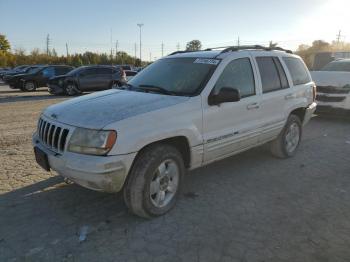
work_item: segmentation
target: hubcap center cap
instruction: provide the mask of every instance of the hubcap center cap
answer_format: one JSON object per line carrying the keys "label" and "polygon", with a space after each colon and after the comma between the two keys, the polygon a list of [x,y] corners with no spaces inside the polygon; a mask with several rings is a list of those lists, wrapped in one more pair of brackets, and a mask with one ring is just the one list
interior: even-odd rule
{"label": "hubcap center cap", "polygon": [[169,178],[166,176],[165,176],[161,178],[160,183],[160,188],[163,192],[168,186],[169,182]]}

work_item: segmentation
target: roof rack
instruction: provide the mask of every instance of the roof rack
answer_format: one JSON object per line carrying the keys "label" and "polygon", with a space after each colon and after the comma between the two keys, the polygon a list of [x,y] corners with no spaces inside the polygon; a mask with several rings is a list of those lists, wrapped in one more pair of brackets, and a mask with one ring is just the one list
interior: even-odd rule
{"label": "roof rack", "polygon": [[[294,53],[290,50],[284,49],[280,47],[266,47],[259,45],[246,45],[242,46],[230,46],[218,47],[208,48],[204,50],[197,50],[200,51],[211,51],[219,49],[224,49],[216,56],[218,56],[223,53],[239,51],[240,50],[255,50],[274,51],[283,51],[290,54],[292,54]],[[177,51],[170,54],[169,55],[169,56],[172,55],[184,53],[197,52],[195,51],[188,51],[184,50],[186,51]]]}
{"label": "roof rack", "polygon": [[259,45],[247,45],[243,46],[232,46],[226,47],[212,48],[206,49],[209,51],[215,49],[220,49],[224,48],[225,49],[221,51],[220,54],[224,53],[237,51],[242,50],[255,50],[274,51],[283,51],[287,53],[293,54],[294,53],[290,50],[284,49],[280,47],[266,47]]}

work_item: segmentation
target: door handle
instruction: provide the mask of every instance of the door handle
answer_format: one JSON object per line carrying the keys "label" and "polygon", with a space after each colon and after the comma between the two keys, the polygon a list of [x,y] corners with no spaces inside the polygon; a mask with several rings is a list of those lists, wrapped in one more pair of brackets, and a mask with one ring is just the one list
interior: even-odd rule
{"label": "door handle", "polygon": [[248,110],[257,109],[260,107],[258,103],[251,103],[253,104],[248,104],[247,107]]}
{"label": "door handle", "polygon": [[287,100],[295,98],[294,94],[289,94],[285,96],[285,100]]}

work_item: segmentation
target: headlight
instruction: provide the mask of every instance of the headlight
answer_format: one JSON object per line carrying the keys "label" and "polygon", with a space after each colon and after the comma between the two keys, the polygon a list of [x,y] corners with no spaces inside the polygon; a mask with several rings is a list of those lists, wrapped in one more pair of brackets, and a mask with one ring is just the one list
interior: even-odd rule
{"label": "headlight", "polygon": [[116,141],[117,137],[117,133],[114,131],[96,130],[80,128],[76,128],[69,141],[68,151],[75,152],[84,154],[97,155],[106,155],[112,148]]}

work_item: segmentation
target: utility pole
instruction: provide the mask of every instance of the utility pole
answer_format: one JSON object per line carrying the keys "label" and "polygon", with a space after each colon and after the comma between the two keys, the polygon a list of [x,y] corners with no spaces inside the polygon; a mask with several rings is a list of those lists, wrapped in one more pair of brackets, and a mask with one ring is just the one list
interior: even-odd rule
{"label": "utility pole", "polygon": [[339,45],[342,35],[341,36],[341,31],[340,29],[337,35],[337,44]]}
{"label": "utility pole", "polygon": [[238,48],[240,45],[240,38],[238,36],[237,43]]}
{"label": "utility pole", "polygon": [[164,55],[164,45],[163,41],[161,46],[162,52],[162,58]]}
{"label": "utility pole", "polygon": [[135,41],[134,46],[134,64],[136,67],[136,61],[137,57],[136,59],[137,53],[137,45]]}
{"label": "utility pole", "polygon": [[69,55],[68,48],[68,44],[66,42],[66,54],[67,58]]}
{"label": "utility pole", "polygon": [[178,52],[180,49],[180,43],[177,43],[176,47]]}
{"label": "utility pole", "polygon": [[140,46],[139,44],[140,52],[140,63],[141,65],[142,57],[142,31],[141,29],[143,25],[144,27],[144,24],[142,23],[138,23],[137,26],[139,27],[140,41]]}
{"label": "utility pole", "polygon": [[49,34],[47,34],[46,43],[46,52],[48,56],[50,52],[50,39]]}
{"label": "utility pole", "polygon": [[150,55],[149,53],[150,57],[149,61],[151,62],[152,58],[152,53],[150,51]]}
{"label": "utility pole", "polygon": [[118,55],[118,41],[117,39],[116,44],[115,49],[116,47],[115,53],[116,51],[115,55],[116,59],[116,63],[117,63]]}

